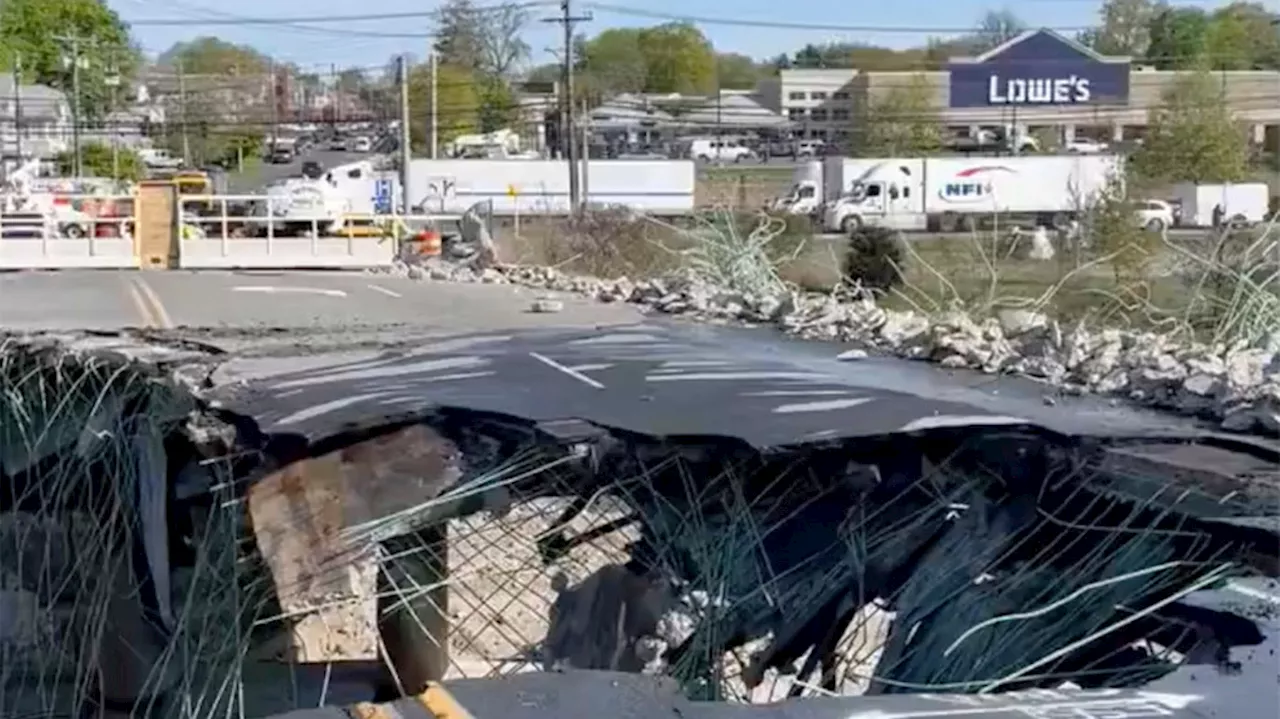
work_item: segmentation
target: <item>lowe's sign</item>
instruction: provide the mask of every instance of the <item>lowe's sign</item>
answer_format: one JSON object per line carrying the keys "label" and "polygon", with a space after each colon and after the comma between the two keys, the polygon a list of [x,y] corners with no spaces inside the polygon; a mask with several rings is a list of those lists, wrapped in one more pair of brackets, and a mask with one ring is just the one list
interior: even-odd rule
{"label": "lowe's sign", "polygon": [[1090,49],[1048,30],[1030,31],[979,57],[954,59],[948,66],[950,77],[950,107],[969,108],[1011,106],[1058,106],[1104,104],[1127,104],[1129,93],[1129,65],[1127,59],[1113,59],[1096,54]]}
{"label": "lowe's sign", "polygon": [[1003,78],[996,74],[991,74],[988,79],[988,103],[992,105],[1021,104],[1063,105],[1089,102],[1092,96],[1089,78],[1073,75],[1063,78]]}

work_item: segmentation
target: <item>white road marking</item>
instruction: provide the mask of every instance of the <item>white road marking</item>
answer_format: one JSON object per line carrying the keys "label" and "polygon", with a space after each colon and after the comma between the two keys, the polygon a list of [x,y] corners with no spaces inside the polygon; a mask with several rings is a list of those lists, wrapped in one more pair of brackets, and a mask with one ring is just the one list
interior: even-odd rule
{"label": "white road marking", "polygon": [[254,285],[252,286],[237,286],[231,289],[236,292],[247,292],[277,294],[316,294],[334,297],[347,297],[347,293],[343,290],[300,287],[287,287]]}
{"label": "white road marking", "polygon": [[380,286],[375,284],[368,284],[367,287],[372,290],[390,297],[397,298],[402,298],[401,294],[392,290]]}
{"label": "white road marking", "polygon": [[530,351],[529,356],[553,369],[569,376],[581,382],[597,389],[605,389],[605,385],[569,367],[563,365],[543,355]]}
{"label": "white road marking", "polygon": [[651,374],[646,377],[646,381],[653,382],[684,381],[711,381],[715,380],[732,381],[758,381],[767,380],[790,381],[821,381],[828,378],[824,375],[815,373],[799,372],[769,372],[765,371],[759,372],[746,371],[742,372],[728,372],[716,373],[712,372],[680,374]]}
{"label": "white road marking", "polygon": [[773,413],[786,414],[806,412],[827,411],[850,408],[871,402],[872,398],[860,397],[780,405],[772,409]]}

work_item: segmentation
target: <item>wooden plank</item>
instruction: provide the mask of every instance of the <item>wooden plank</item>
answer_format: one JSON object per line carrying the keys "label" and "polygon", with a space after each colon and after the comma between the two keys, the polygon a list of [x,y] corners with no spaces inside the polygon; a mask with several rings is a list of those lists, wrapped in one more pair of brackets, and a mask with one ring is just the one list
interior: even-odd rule
{"label": "wooden plank", "polygon": [[291,623],[290,641],[281,659],[304,663],[378,658],[377,590],[379,569],[376,543],[352,536],[348,529],[419,505],[437,496],[459,476],[457,449],[426,426],[414,425],[319,457],[295,462],[257,481],[248,492],[248,508],[258,549],[270,572],[281,608]]}

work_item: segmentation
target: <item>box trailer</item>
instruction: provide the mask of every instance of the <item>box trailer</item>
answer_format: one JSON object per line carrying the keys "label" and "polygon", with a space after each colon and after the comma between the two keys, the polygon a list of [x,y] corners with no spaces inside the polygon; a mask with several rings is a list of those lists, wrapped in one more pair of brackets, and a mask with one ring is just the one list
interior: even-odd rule
{"label": "box trailer", "polygon": [[823,219],[826,230],[848,232],[858,225],[871,224],[911,231],[949,231],[972,228],[992,222],[1061,227],[1082,212],[1121,170],[1121,159],[1108,155],[1070,155],[997,158],[910,158],[885,160],[855,183],[854,191],[828,206]]}
{"label": "box trailer", "polygon": [[1269,187],[1264,183],[1203,184],[1182,183],[1175,186],[1173,192],[1174,199],[1179,202],[1181,210],[1181,225],[1195,227],[1212,227],[1214,223],[1214,209],[1221,206],[1222,220],[1236,226],[1245,226],[1261,223],[1266,219],[1269,207]]}
{"label": "box trailer", "polygon": [[[491,201],[493,214],[500,216],[564,215],[570,211],[569,167],[563,160],[413,160],[410,165],[410,195],[413,206],[427,213],[460,214],[478,202]],[[686,160],[592,160],[580,180],[587,203],[596,206],[625,206],[637,212],[662,216],[686,215],[694,211],[696,165]],[[393,206],[399,204],[398,179],[389,172],[382,192],[391,193]]]}

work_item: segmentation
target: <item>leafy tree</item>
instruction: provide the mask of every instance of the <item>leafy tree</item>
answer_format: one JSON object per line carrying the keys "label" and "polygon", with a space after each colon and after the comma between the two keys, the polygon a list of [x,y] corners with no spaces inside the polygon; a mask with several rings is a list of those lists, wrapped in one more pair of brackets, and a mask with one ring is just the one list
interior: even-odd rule
{"label": "leafy tree", "polygon": [[1147,60],[1155,67],[1162,70],[1181,70],[1199,66],[1204,59],[1207,43],[1207,36],[1210,19],[1200,8],[1166,8],[1157,13],[1151,23],[1149,33],[1150,40],[1147,51]]}
{"label": "leafy tree", "polygon": [[642,92],[647,88],[649,61],[641,44],[641,30],[630,28],[613,28],[604,31],[582,44],[578,57],[582,60],[582,67],[593,88],[605,94],[632,93]]}
{"label": "leafy tree", "polygon": [[[126,148],[113,148],[111,145],[99,142],[91,142],[81,145],[81,167],[86,176],[132,181],[142,179],[144,166],[139,156],[134,152]],[[55,159],[61,175],[70,175],[74,172],[75,162],[74,152],[69,151],[59,154]]]}
{"label": "leafy tree", "polygon": [[184,73],[196,75],[262,75],[267,73],[271,61],[269,57],[250,46],[236,44],[211,36],[202,36],[190,41],[177,43],[159,56],[158,63],[161,67],[177,68],[180,64]]}
{"label": "leafy tree", "polygon": [[478,104],[477,119],[480,132],[491,132],[505,128],[509,128],[517,122],[518,101],[510,85],[504,80],[494,77],[481,77],[476,79],[476,88]]}
{"label": "leafy tree", "polygon": [[1157,14],[1167,8],[1163,0],[1105,0],[1099,11],[1100,26],[1082,34],[1080,40],[1102,54],[1141,57],[1145,54],[1150,43],[1151,25]]}
{"label": "leafy tree", "polygon": [[855,68],[867,71],[895,71],[920,69],[927,60],[926,51],[922,49],[897,50],[859,43],[830,43],[823,45],[809,44],[797,51],[788,66],[804,68]]}
{"label": "leafy tree", "polygon": [[72,88],[72,69],[68,61],[72,48],[65,38],[76,37],[80,39],[80,84],[79,109],[86,118],[99,117],[107,112],[113,94],[107,79],[114,76],[132,77],[140,64],[140,54],[132,44],[127,28],[116,13],[100,0],[1,0],[0,5],[0,60],[8,69],[15,57],[21,57],[24,81],[45,84],[70,93]]}
{"label": "leafy tree", "polygon": [[1133,156],[1134,168],[1144,179],[1167,182],[1187,181],[1212,183],[1238,181],[1247,174],[1249,147],[1244,127],[1237,121],[1224,101],[1219,80],[1205,71],[1181,74],[1163,94],[1161,106],[1152,110],[1149,117],[1147,135],[1142,147]]}
{"label": "leafy tree", "polygon": [[668,23],[641,30],[639,39],[646,61],[646,91],[658,93],[707,94],[715,91],[716,56],[711,44],[697,28],[687,23]]}
{"label": "leafy tree", "polygon": [[1280,69],[1280,35],[1275,26],[1280,20],[1280,14],[1267,11],[1261,4],[1236,2],[1216,10],[1210,18],[1205,40],[1205,52],[1212,60],[1213,69],[1228,70]]}
{"label": "leafy tree", "polygon": [[[480,126],[480,95],[475,76],[469,68],[443,64],[437,67],[437,119],[438,142],[441,146],[462,135],[476,132]],[[429,135],[431,124],[431,81],[429,65],[421,64],[411,68],[409,75],[410,132],[412,148],[420,152],[429,146]]]}
{"label": "leafy tree", "polygon": [[933,95],[933,89],[925,76],[915,75],[903,86],[893,88],[880,99],[869,103],[857,112],[857,120],[853,129],[853,144],[856,152],[865,157],[906,156],[923,155],[937,151],[942,146],[943,136],[941,120]]}
{"label": "leafy tree", "polygon": [[762,76],[761,70],[752,58],[741,54],[733,53],[719,53],[716,57],[716,73],[718,86],[723,89],[754,89]]}

